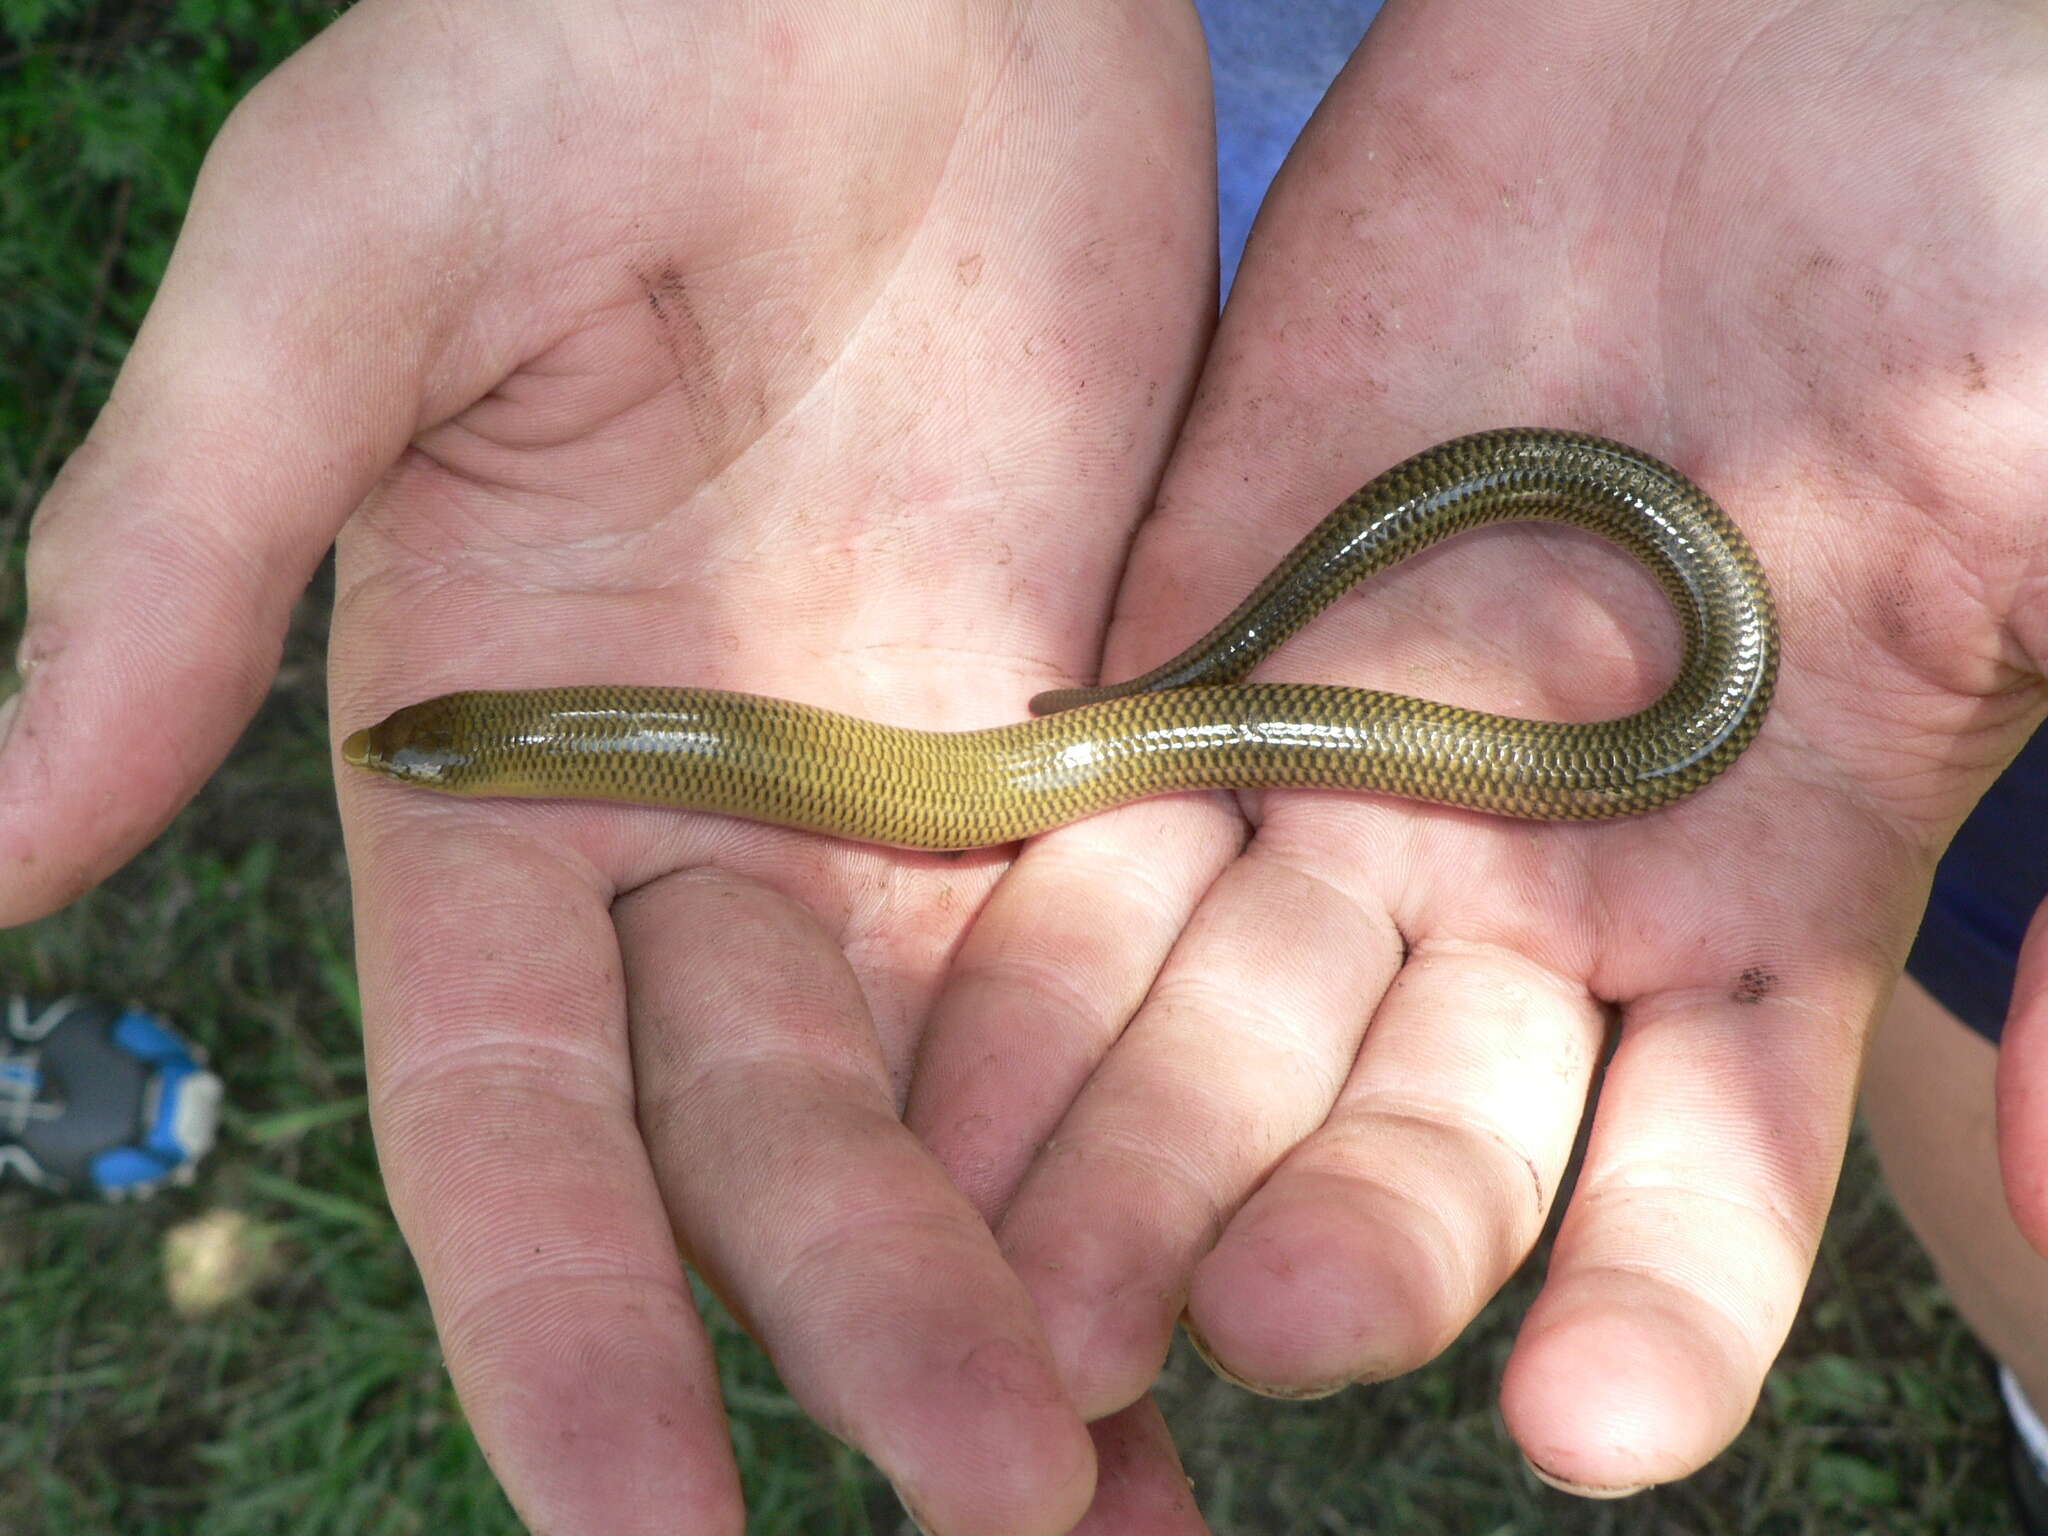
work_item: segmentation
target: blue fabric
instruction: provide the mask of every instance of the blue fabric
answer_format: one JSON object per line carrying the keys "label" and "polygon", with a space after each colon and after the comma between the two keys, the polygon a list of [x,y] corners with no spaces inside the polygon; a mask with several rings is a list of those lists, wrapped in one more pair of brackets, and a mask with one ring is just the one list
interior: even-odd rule
{"label": "blue fabric", "polygon": [[1219,233],[1223,292],[1228,293],[1256,212],[1279,166],[1326,89],[1352,53],[1379,7],[1378,0],[1195,0],[1208,40],[1216,100],[1219,155]]}
{"label": "blue fabric", "polygon": [[0,1097],[15,1098],[25,1103],[32,1102],[42,1091],[43,1077],[32,1054],[0,1055]]}
{"label": "blue fabric", "polygon": [[1994,1043],[2000,1039],[2009,1003],[2021,940],[2034,910],[2048,897],[2048,728],[2037,733],[1967,819],[1937,869],[1927,912],[1906,968],[1944,1006]]}
{"label": "blue fabric", "polygon": [[123,1014],[113,1027],[112,1036],[116,1044],[138,1059],[162,1066],[177,1064],[191,1065],[193,1060],[190,1050],[180,1038],[171,1032],[155,1016],[131,1008]]}
{"label": "blue fabric", "polygon": [[90,1174],[94,1187],[103,1194],[115,1194],[150,1186],[163,1179],[171,1170],[169,1165],[154,1158],[144,1151],[133,1147],[119,1147],[103,1153],[92,1160]]}
{"label": "blue fabric", "polygon": [[[2048,897],[2048,730],[2040,731],[1965,824],[1938,869],[1929,906],[1907,968],[1945,1006],[1995,1043],[2003,1030],[2022,935],[2036,906]],[[1223,290],[1229,292],[1248,233],[1271,180],[1327,87],[1344,64],[1379,7],[1379,0],[1195,0],[1208,37],[1216,98],[1219,164],[1219,234]]]}

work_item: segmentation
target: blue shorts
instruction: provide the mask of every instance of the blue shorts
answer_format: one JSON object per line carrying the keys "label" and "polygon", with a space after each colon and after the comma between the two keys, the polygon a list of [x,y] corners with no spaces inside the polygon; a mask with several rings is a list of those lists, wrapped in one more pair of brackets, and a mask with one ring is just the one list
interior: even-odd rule
{"label": "blue shorts", "polygon": [[1216,99],[1219,154],[1218,208],[1222,285],[1228,291],[1256,212],[1273,178],[1311,112],[1356,47],[1379,8],[1379,0],[1215,0],[1196,0],[1209,48]]}
{"label": "blue shorts", "polygon": [[[2021,939],[2033,910],[2048,894],[2048,729],[2039,732],[1963,826],[1937,872],[1930,903],[1907,969],[1946,1007],[1995,1043],[2003,1028]],[[1209,41],[1216,94],[1219,147],[1219,217],[1223,282],[1228,290],[1258,206],[1294,139],[1378,10],[1378,0],[1293,0],[1283,7],[1266,0],[1196,0]]]}
{"label": "blue shorts", "polygon": [[1926,915],[1907,964],[1908,972],[1963,1022],[1995,1043],[2000,1039],[2010,999],[2020,944],[2034,910],[2048,897],[2048,728],[2038,731],[1966,820],[1937,869]]}

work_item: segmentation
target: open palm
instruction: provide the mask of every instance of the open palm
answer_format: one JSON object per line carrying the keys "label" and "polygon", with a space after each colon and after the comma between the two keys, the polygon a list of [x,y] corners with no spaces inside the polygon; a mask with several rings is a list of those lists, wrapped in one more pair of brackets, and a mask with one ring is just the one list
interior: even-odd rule
{"label": "open palm", "polygon": [[[1273,793],[1244,802],[1247,842],[1226,800],[1139,807],[1043,840],[1008,874],[964,948],[912,1097],[912,1119],[1000,1228],[1083,1411],[1106,1414],[1143,1391],[1181,1313],[1219,1367],[1270,1392],[1309,1394],[1411,1368],[1447,1343],[1528,1252],[1554,1205],[1592,1095],[1591,1131],[1547,1278],[1503,1383],[1510,1430],[1546,1475],[1589,1491],[1621,1491],[1697,1468],[1739,1428],[1796,1307],[1840,1161],[1865,1032],[1903,961],[1935,858],[1963,815],[2048,707],[2048,541],[2044,528],[2048,203],[2038,177],[2048,37],[2038,18],[1897,4],[1884,27],[1837,7],[1681,6],[1650,28],[1626,6],[1560,11],[1465,0],[1390,6],[1305,135],[1264,212],[1167,480],[1124,582],[1104,676],[1131,676],[1200,634],[1320,512],[1373,471],[1456,431],[1527,423],[1606,432],[1677,462],[1731,508],[1773,575],[1786,635],[1778,704],[1749,756],[1694,801],[1634,823],[1534,827],[1378,799]],[[1509,713],[1602,718],[1654,698],[1675,661],[1676,635],[1652,583],[1591,539],[1501,528],[1435,551],[1319,619],[1265,674],[1391,688]]]}
{"label": "open palm", "polygon": [[[1093,657],[1130,521],[1151,494],[1214,312],[1206,95],[1198,35],[1184,6],[823,5],[416,7],[366,0],[252,95],[215,145],[171,271],[106,414],[45,505],[33,540],[26,685],[6,803],[15,920],[70,897],[150,835],[221,756],[267,681],[288,606],[341,524],[331,690],[340,732],[447,689],[633,680],[752,689],[924,727],[997,724]],[[374,1115],[382,1163],[469,1415],[520,1510],[537,1529],[739,1531],[743,1520],[712,1369],[677,1245],[766,1343],[795,1395],[828,1427],[867,1450],[936,1530],[1064,1531],[1089,1508],[1095,1459],[1021,1290],[982,1223],[898,1119],[921,1022],[950,951],[1002,862],[893,855],[731,821],[585,806],[457,804],[342,774]],[[1168,1458],[1154,1424],[1104,1443]]]}
{"label": "open palm", "polygon": [[[341,538],[333,685],[338,720],[362,725],[399,703],[467,686],[679,681],[766,693],[929,728],[997,723],[1094,648],[1099,584],[1062,578],[1114,568],[1123,521],[1149,492],[1202,335],[1206,234],[1195,153],[1147,167],[1130,153],[1201,103],[1190,37],[1107,28],[1117,49],[1176,45],[1183,71],[1107,110],[1074,113],[1040,61],[1018,67],[1002,27],[924,22],[887,38],[850,12],[839,46],[749,41],[632,85],[610,108],[636,117],[643,150],[622,179],[605,154],[564,171],[530,241],[493,249],[512,314],[481,318],[512,367],[488,395],[425,434]],[[381,1147],[455,1359],[531,1353],[494,1382],[468,1364],[469,1414],[516,1444],[577,1405],[593,1441],[643,1435],[653,1468],[672,1426],[701,1426],[681,1503],[703,1516],[723,1428],[704,1414],[704,1357],[675,1245],[748,1322],[812,1415],[871,1454],[936,1530],[1063,1529],[1088,1506],[1092,1456],[1021,1292],[980,1221],[897,1120],[917,1033],[949,951],[1001,864],[894,855],[728,821],[596,808],[450,805],[355,779],[344,784]],[[797,101],[804,110],[680,132],[671,102],[684,77],[722,81],[733,102]],[[1074,196],[1046,168],[1079,156],[1102,178]],[[1018,114],[1040,115],[1057,149],[1016,131]],[[1053,44],[1063,60],[1089,38],[1062,25]],[[591,1458],[575,1477],[615,1480],[609,1458]]]}

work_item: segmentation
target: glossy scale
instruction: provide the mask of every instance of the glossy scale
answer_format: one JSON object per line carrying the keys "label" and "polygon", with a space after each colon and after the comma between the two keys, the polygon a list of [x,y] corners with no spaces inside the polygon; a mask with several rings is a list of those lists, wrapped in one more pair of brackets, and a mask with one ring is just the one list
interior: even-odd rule
{"label": "glossy scale", "polygon": [[[1478,433],[1429,449],[1386,472],[1333,510],[1229,617],[1181,655],[1125,684],[1043,693],[1031,702],[1040,719],[971,732],[931,732],[894,727],[778,699],[711,690],[607,685],[449,695],[407,707],[343,743],[347,762],[408,782],[459,795],[589,799],[716,811],[887,846],[954,849],[1006,843],[1135,799],[1198,788],[1306,787],[1381,792],[1515,817],[1553,820],[1606,818],[1652,811],[1695,791],[1722,772],[1756,735],[1773,692],[1779,647],[1773,602],[1754,553],[1720,508],[1676,471],[1618,442],[1537,428]],[[1362,688],[1242,682],[1258,662],[1354,583],[1460,531],[1524,519],[1567,523],[1607,537],[1643,561],[1669,595],[1683,625],[1684,653],[1674,682],[1656,702],[1629,717],[1594,723],[1530,722]]]}

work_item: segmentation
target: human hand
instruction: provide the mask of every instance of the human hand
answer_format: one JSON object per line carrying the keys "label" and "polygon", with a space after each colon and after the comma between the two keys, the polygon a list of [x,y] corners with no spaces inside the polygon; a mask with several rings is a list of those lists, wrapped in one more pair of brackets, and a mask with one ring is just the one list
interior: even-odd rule
{"label": "human hand", "polygon": [[2001,1041],[1997,1072],[1997,1124],[2001,1169],[2007,1200],[2022,1231],[2037,1250],[2048,1256],[2048,903],[2036,910],[2023,941],[2010,1013]]}
{"label": "human hand", "polygon": [[[2048,40],[2040,19],[2003,9],[1727,6],[1548,8],[1462,0],[1390,6],[1296,149],[1265,210],[1153,518],[1133,555],[1103,676],[1134,676],[1202,632],[1328,505],[1406,452],[1471,428],[1531,424],[1601,431],[1678,462],[1727,504],[1773,575],[1786,633],[1778,703],[1751,753],[1697,799],[1641,822],[1537,827],[1381,800],[1276,792],[1243,801],[1256,832],[1240,854],[1218,800],[1139,807],[1041,840],[1009,872],[965,944],[912,1094],[912,1120],[989,1214],[1043,1316],[1069,1390],[1086,1413],[1111,1412],[1149,1383],[1181,1311],[1224,1371],[1284,1395],[1402,1372],[1443,1348],[1529,1251],[1557,1198],[1589,1095],[1598,1106],[1546,1279],[1502,1384],[1508,1428],[1550,1479],[1615,1493],[1696,1469],[1739,1429],[1795,1311],[1839,1165],[1865,1032],[1898,972],[1940,847],[2048,706],[2048,542],[2041,534],[2047,207],[2038,179]],[[1433,552],[1315,622],[1266,675],[1379,686],[1512,713],[1598,718],[1648,702],[1671,672],[1676,640],[1651,583],[1587,538],[1497,529]]]}
{"label": "human hand", "polygon": [[[928,727],[1012,718],[1034,690],[1088,664],[1131,512],[1148,498],[1212,315],[1205,95],[1198,39],[1183,6],[821,5],[411,8],[367,0],[251,96],[210,155],[176,259],[105,415],[44,506],[31,549],[26,701],[0,768],[11,921],[74,897],[147,840],[215,765],[267,684],[288,608],[341,523],[332,676],[334,716],[343,730],[450,687],[636,679],[753,688]],[[1001,860],[903,857],[726,821],[584,806],[453,803],[343,776],[374,1116],[385,1173],[475,1431],[525,1517],[547,1531],[739,1530],[739,1491],[677,1244],[767,1344],[792,1391],[829,1429],[868,1450],[934,1532],[1065,1530],[1089,1505],[1093,1455],[1018,1286],[980,1221],[898,1122],[897,1106],[935,979]],[[1102,1435],[1118,1464],[1172,1468],[1155,1420],[1137,1414]]]}

